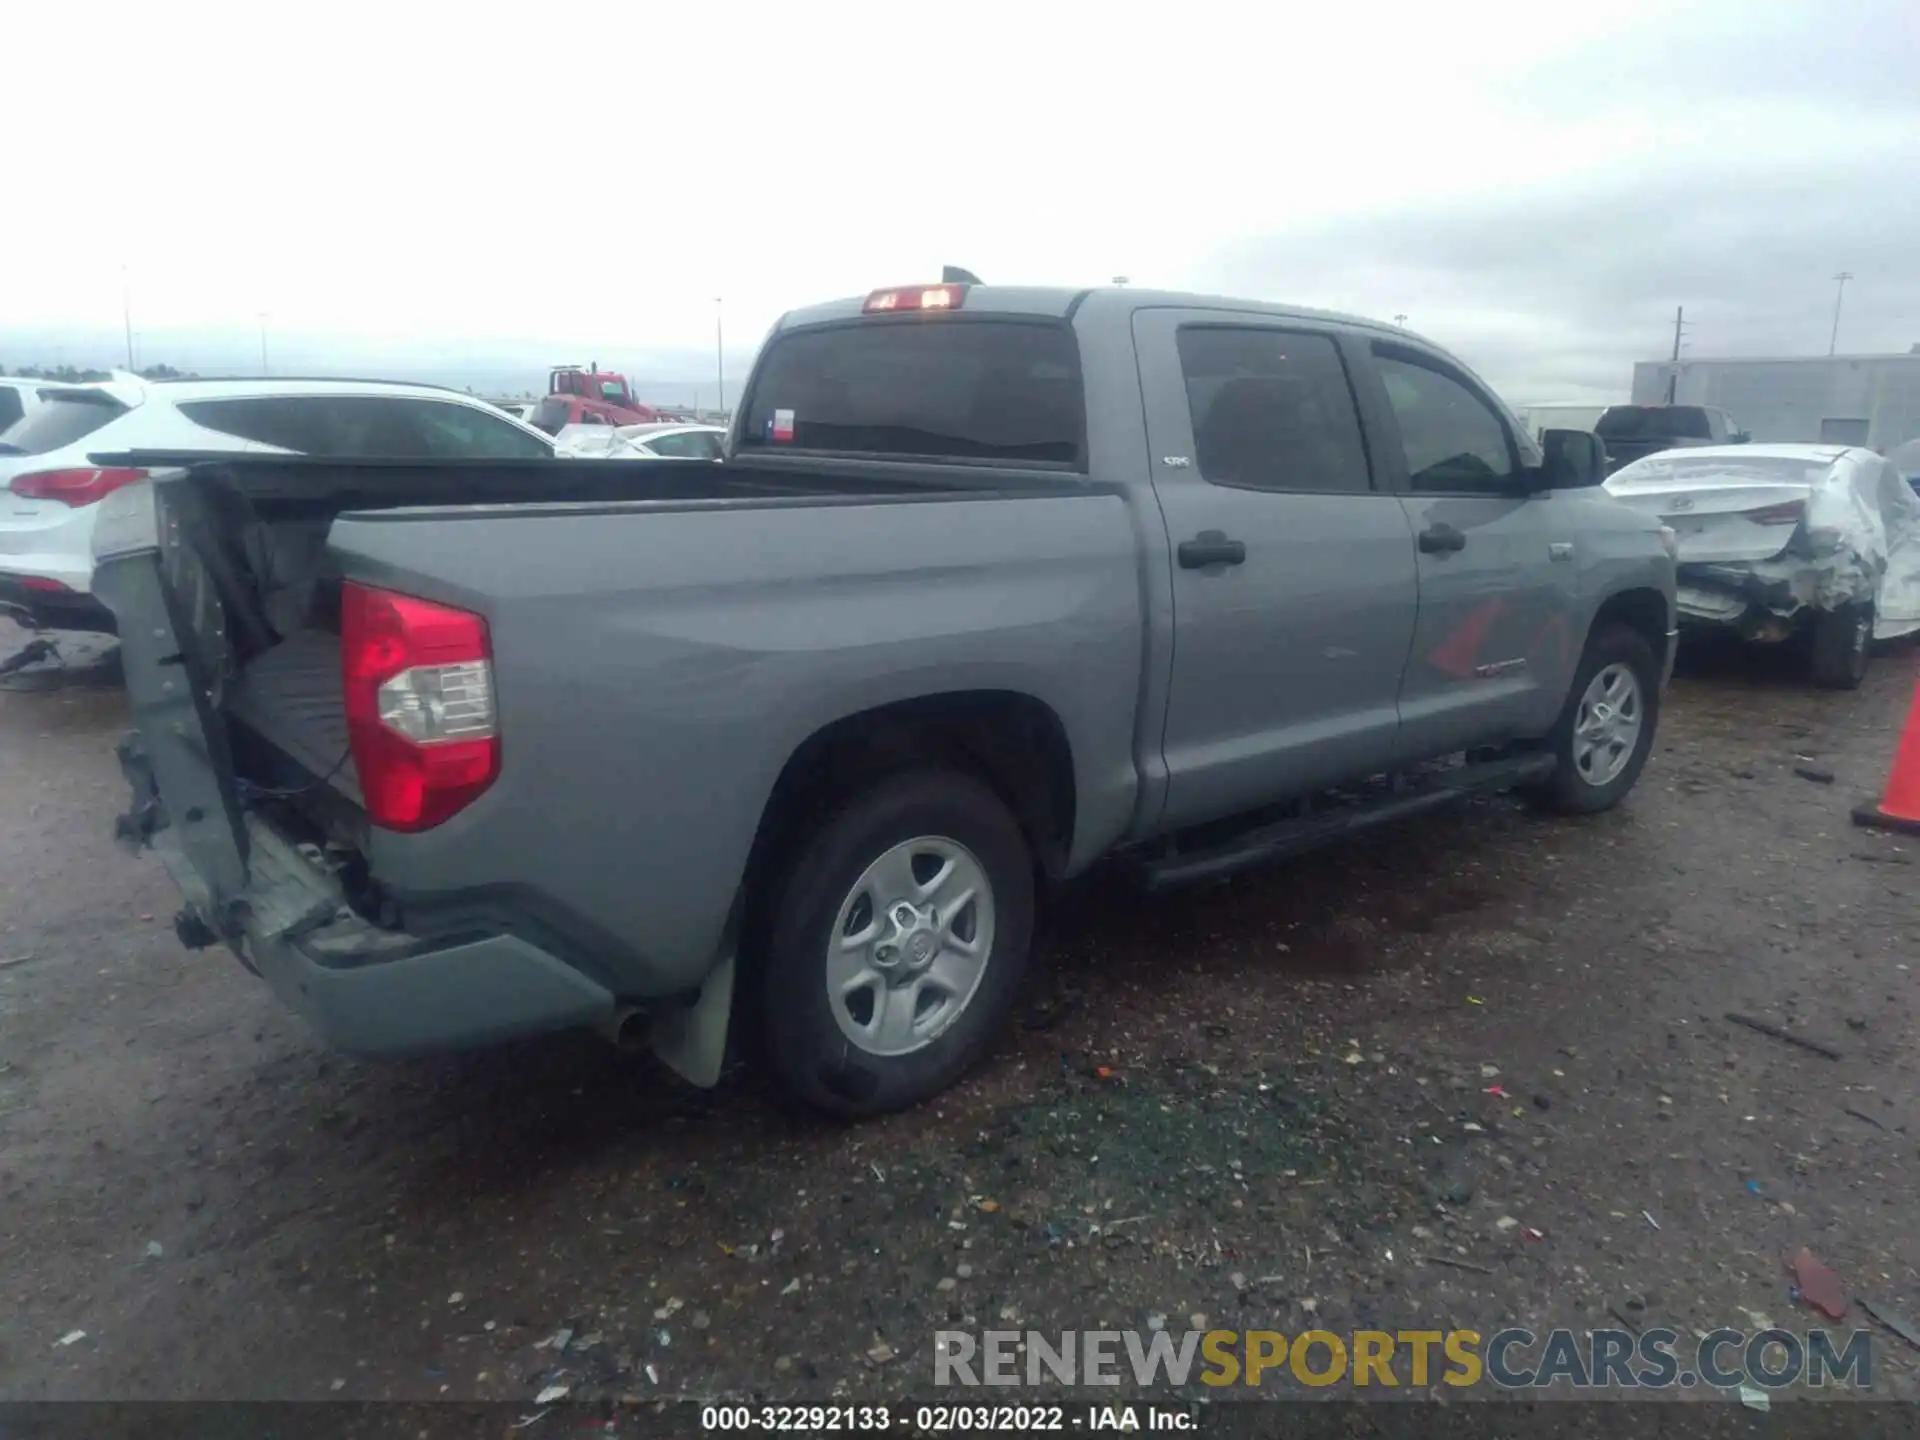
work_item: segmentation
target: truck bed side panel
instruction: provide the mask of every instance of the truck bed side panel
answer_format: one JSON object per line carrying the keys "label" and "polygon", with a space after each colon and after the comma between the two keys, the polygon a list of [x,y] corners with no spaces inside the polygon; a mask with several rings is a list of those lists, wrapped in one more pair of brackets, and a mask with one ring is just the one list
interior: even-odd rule
{"label": "truck bed side panel", "polygon": [[597,954],[612,987],[636,998],[692,988],[716,959],[753,837],[781,768],[800,745],[826,724],[887,703],[943,692],[1002,690],[1033,696],[1055,711],[1072,743],[1078,803],[1074,855],[1096,854],[1125,832],[1135,803],[1134,709],[1140,686],[1142,616],[1135,537],[1121,497],[1092,490],[1064,497],[1002,497],[747,511],[640,506],[594,512],[342,516],[332,546],[345,575],[481,611],[491,626],[502,740],[502,775],[485,797],[438,829],[414,836],[377,832],[370,851],[375,876],[404,897],[507,887],[599,924]]}

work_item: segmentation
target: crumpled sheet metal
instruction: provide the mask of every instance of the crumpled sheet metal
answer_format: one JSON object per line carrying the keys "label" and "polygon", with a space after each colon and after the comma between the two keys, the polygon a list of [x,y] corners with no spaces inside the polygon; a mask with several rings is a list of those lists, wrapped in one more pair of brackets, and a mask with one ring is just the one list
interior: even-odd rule
{"label": "crumpled sheet metal", "polygon": [[647,453],[621,432],[621,427],[590,425],[570,425],[562,428],[555,437],[556,454],[570,458],[645,458]]}
{"label": "crumpled sheet metal", "polygon": [[1875,639],[1888,639],[1920,630],[1920,499],[1892,465],[1879,456],[1865,456],[1856,464],[1839,467],[1810,494],[1803,531],[1782,555],[1775,558],[1702,567],[1723,574],[1735,570],[1782,590],[1782,600],[1769,606],[1785,618],[1807,607],[1829,612],[1858,601],[1875,603]]}

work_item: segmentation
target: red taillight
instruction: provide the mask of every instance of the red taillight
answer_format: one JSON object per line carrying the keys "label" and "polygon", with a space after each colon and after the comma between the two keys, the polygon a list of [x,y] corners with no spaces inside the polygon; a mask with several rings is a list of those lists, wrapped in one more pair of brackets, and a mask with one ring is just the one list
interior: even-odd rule
{"label": "red taillight", "polygon": [[55,501],[77,507],[94,504],[121,487],[146,479],[148,472],[142,469],[85,467],[36,472],[13,477],[9,487],[12,493],[20,497]]}
{"label": "red taillight", "polygon": [[1804,502],[1797,500],[1744,512],[1747,519],[1753,523],[1764,525],[1798,525],[1804,513]]}
{"label": "red taillight", "polygon": [[875,291],[868,297],[863,307],[864,313],[882,313],[912,311],[949,311],[961,308],[967,291],[964,285],[947,283],[934,285],[899,287]]}
{"label": "red taillight", "polygon": [[71,588],[59,580],[46,577],[27,575],[11,575],[0,573],[0,580],[9,581],[23,589],[47,593],[71,593]]}
{"label": "red taillight", "polygon": [[351,748],[368,817],[383,828],[412,832],[433,828],[472,802],[498,776],[500,755],[493,700],[490,642],[485,621],[477,614],[346,581],[341,596],[342,673]]}

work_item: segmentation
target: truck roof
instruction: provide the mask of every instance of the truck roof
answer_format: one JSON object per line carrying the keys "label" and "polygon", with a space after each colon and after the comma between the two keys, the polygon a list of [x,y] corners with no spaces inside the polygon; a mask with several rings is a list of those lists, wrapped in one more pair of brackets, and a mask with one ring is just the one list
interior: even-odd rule
{"label": "truck roof", "polygon": [[[1218,309],[1329,323],[1361,329],[1431,347],[1431,342],[1386,323],[1342,313],[1232,297],[1120,287],[1083,288],[968,285],[962,312],[1069,319],[1086,306],[1122,315],[1155,308]],[[861,317],[866,295],[830,301],[789,312],[775,326],[776,332]]]}

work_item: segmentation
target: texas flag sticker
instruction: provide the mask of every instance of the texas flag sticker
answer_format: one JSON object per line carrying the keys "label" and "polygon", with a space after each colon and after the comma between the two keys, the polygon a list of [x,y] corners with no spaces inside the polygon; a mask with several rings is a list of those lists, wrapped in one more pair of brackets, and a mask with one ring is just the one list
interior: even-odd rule
{"label": "texas flag sticker", "polygon": [[794,411],[790,409],[775,409],[772,420],[772,440],[777,443],[789,443],[793,441],[795,430],[795,418]]}

